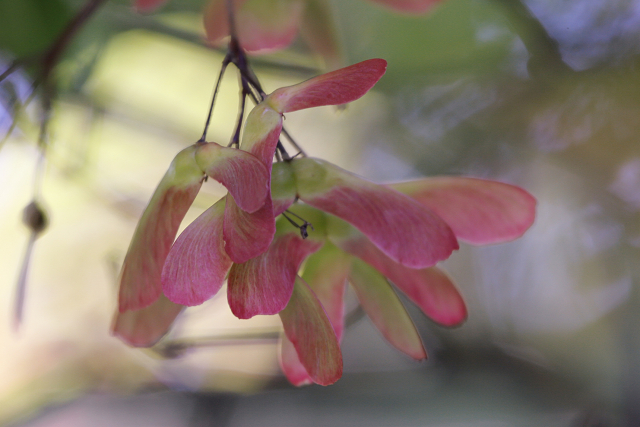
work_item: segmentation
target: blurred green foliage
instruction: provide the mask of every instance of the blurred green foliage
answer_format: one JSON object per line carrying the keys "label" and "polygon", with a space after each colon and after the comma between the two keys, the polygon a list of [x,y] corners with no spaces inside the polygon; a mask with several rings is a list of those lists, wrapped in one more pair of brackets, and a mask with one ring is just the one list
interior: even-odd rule
{"label": "blurred green foliage", "polygon": [[7,51],[16,58],[22,58],[43,53],[73,16],[73,9],[63,0],[0,0],[0,49]]}

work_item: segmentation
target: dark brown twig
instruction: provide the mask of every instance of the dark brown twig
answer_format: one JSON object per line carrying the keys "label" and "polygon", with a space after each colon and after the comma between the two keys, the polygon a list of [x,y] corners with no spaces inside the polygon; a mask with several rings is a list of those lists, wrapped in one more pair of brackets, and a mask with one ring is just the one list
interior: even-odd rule
{"label": "dark brown twig", "polygon": [[202,135],[198,142],[205,142],[213,112],[217,95],[222,78],[228,65],[231,61],[229,53],[227,54],[223,60],[220,72],[217,80],[209,110]]}

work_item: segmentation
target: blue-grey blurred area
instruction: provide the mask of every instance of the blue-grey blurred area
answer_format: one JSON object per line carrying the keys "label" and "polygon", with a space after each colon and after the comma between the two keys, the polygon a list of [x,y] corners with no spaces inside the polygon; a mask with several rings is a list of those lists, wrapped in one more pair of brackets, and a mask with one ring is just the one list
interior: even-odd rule
{"label": "blue-grey blurred area", "polygon": [[[51,326],[57,319],[28,323],[50,307],[37,299],[55,298],[44,255],[31,261],[43,270],[30,287],[33,302],[25,320],[26,337],[37,336],[37,345],[16,344],[6,331],[7,353],[36,354],[22,364],[5,355],[3,370],[17,372],[16,366],[38,374],[14,375],[0,390],[7,424],[15,426],[388,426],[479,427],[536,426],[581,427],[640,426],[640,1],[629,0],[445,0],[426,16],[400,15],[366,0],[331,0],[347,64],[378,56],[389,61],[388,72],[371,95],[342,111],[326,109],[288,115],[285,125],[312,155],[325,158],[376,181],[385,182],[435,175],[464,175],[500,180],[526,188],[539,200],[535,225],[518,241],[481,248],[466,245],[442,266],[456,281],[469,307],[468,321],[458,328],[441,328],[404,300],[423,338],[430,360],[416,363],[387,345],[348,293],[349,324],[343,340],[345,376],[333,386],[290,387],[277,368],[273,323],[253,325],[242,344],[242,323],[233,325],[233,339],[228,339],[227,321],[205,316],[225,305],[225,296],[185,315],[167,339],[213,336],[180,355],[121,350],[124,345],[107,335],[109,314],[115,306],[115,277],[137,218],[173,153],[197,139],[222,56],[200,43],[200,2],[172,0],[155,15],[134,15],[125,1],[114,1],[101,10],[62,65],[57,154],[52,152],[50,198],[57,189],[78,188],[78,195],[66,195],[60,206],[89,201],[97,206],[66,222],[62,206],[52,222],[49,242],[54,242],[56,225],[68,227],[59,240],[80,232],[74,249],[94,256],[95,270],[70,280],[74,268],[60,272],[62,280],[101,289],[105,316],[83,314],[89,321],[69,337],[59,332],[82,321],[63,314],[60,327]],[[269,90],[307,78],[321,68],[300,39],[289,52],[255,58],[256,71]],[[220,102],[232,106],[217,109],[211,136],[220,142],[228,140],[235,118],[237,101],[235,76],[227,77]],[[24,99],[29,90],[23,73],[2,84],[0,131],[11,124],[11,99]],[[28,123],[0,152],[0,181],[15,188],[30,177],[3,180],[3,154],[30,161],[20,148],[30,144]],[[94,238],[105,246],[87,253],[96,221],[107,211],[112,224]],[[20,191],[0,192],[1,221],[8,221],[12,197],[20,200]],[[207,189],[195,208],[204,209],[221,194]],[[10,312],[11,279],[2,285],[4,311]],[[69,120],[74,131],[65,130],[64,116],[70,111],[83,111]],[[75,8],[82,2],[69,0],[65,6]],[[69,303],[78,293],[65,290]],[[54,309],[68,314],[62,302]]]}

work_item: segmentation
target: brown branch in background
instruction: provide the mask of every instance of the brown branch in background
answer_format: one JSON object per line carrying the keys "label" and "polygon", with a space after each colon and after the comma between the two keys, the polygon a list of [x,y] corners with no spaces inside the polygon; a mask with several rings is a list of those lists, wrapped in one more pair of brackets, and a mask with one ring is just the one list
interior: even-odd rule
{"label": "brown branch in background", "polygon": [[39,141],[41,147],[43,146],[47,133],[47,128],[51,109],[52,101],[55,96],[55,89],[54,84],[51,80],[51,75],[53,70],[58,63],[62,55],[73,39],[76,34],[101,5],[105,4],[108,0],[89,0],[84,6],[65,27],[60,34],[44,54],[41,65],[42,67],[40,77],[42,81],[42,110],[41,129]]}
{"label": "brown branch in background", "polygon": [[89,0],[67,25],[46,52],[42,63],[43,69],[43,77],[47,78],[51,71],[57,64],[62,54],[77,33],[91,16],[95,13],[98,8],[107,2],[107,0]]}
{"label": "brown branch in background", "polygon": [[[53,72],[63,54],[79,30],[95,12],[95,11],[108,0],[89,0],[84,6],[65,27],[57,38],[36,62],[40,65],[39,75],[33,85],[32,93],[29,97],[29,101],[36,92],[39,80],[41,84],[41,110],[38,143],[40,150],[40,155],[36,165],[33,196],[30,204],[24,209],[23,220],[31,232],[21,268],[16,289],[13,324],[15,331],[19,329],[23,316],[29,265],[35,242],[47,226],[47,217],[45,211],[38,202],[40,198],[40,190],[43,177],[45,154],[48,143],[48,129],[53,101],[56,94],[55,82],[51,79]],[[2,74],[3,79],[15,70],[20,62],[16,61]],[[8,134],[13,132],[13,123]],[[14,116],[14,123],[18,120]]]}
{"label": "brown branch in background", "polygon": [[229,334],[207,337],[174,339],[160,344],[151,349],[164,358],[176,358],[181,357],[190,350],[198,348],[245,345],[268,344],[274,344],[278,341],[280,334],[279,330],[275,330],[269,329],[269,330],[249,332],[244,332],[240,334]]}
{"label": "brown branch in background", "polygon": [[[270,329],[256,330],[252,332],[243,331],[242,333],[234,334],[223,334],[212,336],[173,339],[162,342],[150,349],[160,356],[169,359],[178,358],[184,356],[188,351],[196,349],[247,345],[270,344],[277,344],[282,333],[280,329]],[[350,329],[357,323],[364,318],[366,314],[360,305],[359,305],[345,316],[345,329]]]}

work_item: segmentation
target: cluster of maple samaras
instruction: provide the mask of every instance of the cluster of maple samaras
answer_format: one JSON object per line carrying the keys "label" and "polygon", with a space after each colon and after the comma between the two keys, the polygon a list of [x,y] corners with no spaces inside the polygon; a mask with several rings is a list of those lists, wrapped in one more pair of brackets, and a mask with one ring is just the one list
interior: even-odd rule
{"label": "cluster of maple samaras", "polygon": [[[217,293],[227,279],[228,302],[233,313],[242,319],[261,314],[280,314],[284,328],[281,346],[281,366],[292,383],[333,384],[342,374],[342,359],[339,344],[343,328],[345,283],[351,283],[365,312],[390,343],[416,360],[427,357],[417,331],[387,279],[394,283],[433,320],[444,325],[457,325],[467,317],[464,302],[451,280],[434,266],[458,248],[457,238],[479,245],[510,240],[519,236],[533,223],[535,200],[526,191],[510,185],[478,179],[449,177],[431,178],[387,186],[377,185],[319,159],[304,158],[272,163],[285,113],[321,105],[340,105],[362,97],[386,71],[386,61],[374,58],[273,92],[252,110],[247,119],[239,150],[212,143],[198,143],[179,152],[159,185],[139,223],[124,262],[120,283],[119,310],[113,326],[115,334],[134,346],[150,346],[164,334],[184,306],[199,305]],[[174,242],[181,221],[196,195],[206,174],[228,188],[228,194],[198,217]],[[297,276],[305,261],[302,277]]]}
{"label": "cluster of maple samaras", "polygon": [[[286,48],[291,44],[300,30],[311,47],[330,61],[338,55],[331,13],[326,0],[233,0],[235,10],[234,17],[238,39],[244,50],[251,52],[265,52]],[[229,34],[227,7],[227,0],[208,0],[204,10],[204,24],[208,40],[216,44]],[[370,0],[398,12],[412,14],[425,13],[442,0]],[[151,12],[168,0],[133,0],[137,10],[144,12]]]}

